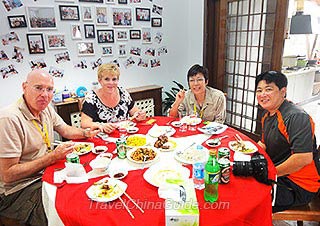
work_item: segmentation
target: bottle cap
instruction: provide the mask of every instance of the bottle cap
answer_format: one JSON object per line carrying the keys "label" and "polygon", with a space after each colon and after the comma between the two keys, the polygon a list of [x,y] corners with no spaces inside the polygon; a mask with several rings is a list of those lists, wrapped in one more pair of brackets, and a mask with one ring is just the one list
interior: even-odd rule
{"label": "bottle cap", "polygon": [[217,154],[217,149],[211,149],[210,148],[209,153],[211,156],[215,156],[216,158]]}

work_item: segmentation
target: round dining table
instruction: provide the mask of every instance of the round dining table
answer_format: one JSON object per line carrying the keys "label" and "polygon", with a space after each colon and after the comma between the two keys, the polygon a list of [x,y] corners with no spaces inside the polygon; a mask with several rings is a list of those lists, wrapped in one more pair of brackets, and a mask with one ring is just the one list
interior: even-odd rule
{"label": "round dining table", "polygon": [[[82,226],[118,225],[161,226],[166,225],[165,208],[165,200],[159,197],[158,192],[158,188],[150,184],[144,179],[143,175],[147,168],[141,169],[131,170],[128,174],[122,181],[128,185],[126,192],[144,211],[143,213],[123,194],[122,199],[134,216],[134,219],[130,216],[119,199],[109,202],[98,202],[90,200],[86,194],[86,190],[95,182],[107,176],[96,177],[91,179],[87,182],[78,184],[68,184],[64,182],[60,184],[55,184],[53,179],[55,171],[64,167],[65,161],[62,160],[46,168],[43,177],[43,194],[46,213],[48,217],[49,225],[59,226],[58,224],[69,226],[84,225]],[[219,184],[218,192],[219,196],[217,201],[213,203],[205,202],[204,197],[204,190],[196,190],[196,194],[199,211],[199,225],[207,226],[212,225],[264,225],[272,225],[272,197],[271,193],[272,187],[259,182],[251,176],[247,177],[234,176],[231,171],[230,178],[230,182],[226,184]],[[234,136],[237,134],[244,140],[248,140],[256,144],[259,152],[264,155],[268,162],[268,170],[269,178],[275,179],[275,168],[270,159],[262,148],[247,136],[232,128],[228,127],[223,133],[216,135],[209,135],[207,139],[228,135],[228,137],[221,140],[221,145],[218,147],[228,147],[229,142],[235,140]],[[138,133],[147,134],[154,124],[161,126],[166,126],[176,119],[169,117],[155,116],[150,122],[150,118],[145,121],[140,122],[136,122],[139,129]],[[93,142],[95,146],[104,145],[108,146],[108,152],[112,152],[116,147],[115,143],[111,142],[107,143],[99,138],[96,137],[80,141]],[[84,164],[87,172],[91,170],[91,166],[87,163],[96,157],[94,153],[90,153],[80,156],[80,163]],[[173,138],[186,137],[202,133],[199,130],[182,132],[177,128]],[[110,134],[111,137],[120,137],[117,130]],[[231,150],[230,160],[233,161],[234,152]],[[210,149],[205,142],[201,142],[204,147]],[[192,172],[192,165],[185,166]],[[203,127],[204,123],[200,123],[197,127]],[[115,154],[113,158],[117,158]]]}

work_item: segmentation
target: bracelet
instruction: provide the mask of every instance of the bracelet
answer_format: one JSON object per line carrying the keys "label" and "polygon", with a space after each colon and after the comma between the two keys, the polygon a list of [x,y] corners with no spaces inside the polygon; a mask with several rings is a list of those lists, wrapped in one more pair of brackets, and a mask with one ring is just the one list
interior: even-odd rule
{"label": "bracelet", "polygon": [[82,134],[85,138],[89,138],[91,136],[87,136],[89,135],[85,132],[89,131],[87,129],[83,129]]}

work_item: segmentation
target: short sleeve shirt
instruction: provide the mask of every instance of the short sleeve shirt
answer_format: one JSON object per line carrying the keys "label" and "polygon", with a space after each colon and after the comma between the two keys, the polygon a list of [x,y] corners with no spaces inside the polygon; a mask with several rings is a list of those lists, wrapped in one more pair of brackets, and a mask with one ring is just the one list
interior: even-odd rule
{"label": "short sleeve shirt", "polygon": [[[44,156],[47,152],[47,147],[35,125],[33,124],[33,120],[35,120],[41,128],[45,124],[46,124],[51,144],[54,139],[54,130],[61,126],[66,125],[62,119],[54,110],[50,105],[40,113],[41,122],[34,117],[29,110],[23,98],[20,98],[17,102],[6,108],[0,110],[0,158],[11,158],[16,157],[20,158],[20,163],[25,163]],[[9,184],[5,184],[0,180],[0,193],[10,194],[23,188],[41,177],[42,172],[38,172],[38,173],[27,178]]]}
{"label": "short sleeve shirt", "polygon": [[104,105],[100,99],[94,91],[89,92],[86,96],[83,104],[82,111],[84,113],[90,117],[92,118],[93,122],[102,122],[106,123],[115,122],[128,119],[129,115],[129,111],[133,108],[134,104],[134,103],[129,93],[121,87],[119,87],[120,96],[120,100],[118,104],[113,108],[107,107],[109,106]]}

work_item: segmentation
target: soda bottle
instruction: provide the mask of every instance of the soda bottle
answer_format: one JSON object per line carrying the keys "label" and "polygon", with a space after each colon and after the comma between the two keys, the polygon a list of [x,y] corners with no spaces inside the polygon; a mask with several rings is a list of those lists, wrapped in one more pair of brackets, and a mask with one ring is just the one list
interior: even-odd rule
{"label": "soda bottle", "polygon": [[216,151],[214,150],[210,150],[210,155],[208,160],[205,166],[204,175],[205,182],[204,197],[205,201],[214,202],[218,199],[218,189],[220,173],[220,167],[216,158]]}

